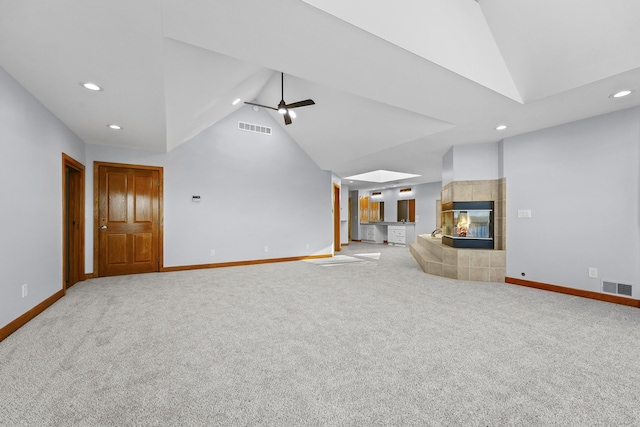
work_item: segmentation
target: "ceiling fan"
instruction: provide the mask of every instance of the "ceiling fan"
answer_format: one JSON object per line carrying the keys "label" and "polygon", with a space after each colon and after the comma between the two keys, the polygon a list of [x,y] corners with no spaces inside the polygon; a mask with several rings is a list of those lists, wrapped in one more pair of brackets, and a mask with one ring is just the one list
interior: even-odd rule
{"label": "ceiling fan", "polygon": [[267,108],[278,111],[279,113],[283,115],[285,124],[288,125],[292,123],[292,118],[295,118],[295,112],[291,111],[294,107],[295,108],[316,104],[312,99],[303,100],[289,104],[286,104],[284,100],[284,75],[285,74],[281,73],[281,100],[277,107],[273,107],[255,103],[249,102],[244,103],[247,104]]}

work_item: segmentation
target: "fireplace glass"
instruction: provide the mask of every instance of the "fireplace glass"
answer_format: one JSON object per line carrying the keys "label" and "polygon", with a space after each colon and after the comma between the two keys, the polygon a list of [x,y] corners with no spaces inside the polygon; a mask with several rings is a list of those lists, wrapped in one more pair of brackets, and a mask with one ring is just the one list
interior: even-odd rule
{"label": "fireplace glass", "polygon": [[453,247],[464,248],[474,248],[493,249],[494,245],[493,240],[493,202],[490,201],[486,202],[454,202],[443,204],[443,234],[442,243]]}

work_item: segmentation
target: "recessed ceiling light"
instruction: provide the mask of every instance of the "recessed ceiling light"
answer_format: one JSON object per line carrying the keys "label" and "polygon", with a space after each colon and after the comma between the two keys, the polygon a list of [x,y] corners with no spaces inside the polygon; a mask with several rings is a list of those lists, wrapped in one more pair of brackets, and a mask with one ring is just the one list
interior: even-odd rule
{"label": "recessed ceiling light", "polygon": [[499,130],[503,130],[507,129],[507,126],[505,125],[499,125],[494,129]]}
{"label": "recessed ceiling light", "polygon": [[615,98],[619,98],[624,97],[629,95],[634,91],[630,90],[623,90],[610,95],[610,97]]}
{"label": "recessed ceiling light", "polygon": [[81,85],[86,89],[93,91],[101,91],[103,90],[101,87],[94,83],[89,82],[81,83]]}
{"label": "recessed ceiling light", "polygon": [[235,99],[232,103],[232,105],[237,105],[241,100],[242,99],[239,98]]}
{"label": "recessed ceiling light", "polygon": [[116,124],[109,124],[107,125],[110,129],[117,130],[121,130],[122,128],[122,127]]}

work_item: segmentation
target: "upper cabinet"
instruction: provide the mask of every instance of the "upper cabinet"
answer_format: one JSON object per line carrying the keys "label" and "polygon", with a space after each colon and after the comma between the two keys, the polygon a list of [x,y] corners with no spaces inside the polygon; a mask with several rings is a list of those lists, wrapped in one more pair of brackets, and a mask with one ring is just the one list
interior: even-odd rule
{"label": "upper cabinet", "polygon": [[369,222],[369,197],[367,196],[360,196],[360,222],[363,223]]}

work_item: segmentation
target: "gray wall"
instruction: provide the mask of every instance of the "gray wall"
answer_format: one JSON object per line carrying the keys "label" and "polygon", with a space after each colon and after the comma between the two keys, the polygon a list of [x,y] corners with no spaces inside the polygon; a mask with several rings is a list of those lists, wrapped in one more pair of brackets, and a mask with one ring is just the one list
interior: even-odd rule
{"label": "gray wall", "polygon": [[[372,198],[370,197],[370,201],[384,202],[384,222],[395,222],[397,219],[397,200],[415,199],[416,207],[415,215],[416,217],[415,230],[416,236],[420,234],[430,234],[436,227],[436,200],[440,199],[440,195],[442,184],[441,182],[430,183],[415,185],[411,185],[412,191],[409,196],[399,196],[399,189],[405,187],[389,188],[390,189],[376,190],[382,192],[381,197]],[[352,196],[352,200],[359,200],[359,196],[369,196],[372,191],[366,190],[360,190],[358,196]],[[359,222],[359,205],[355,204],[356,208],[353,215]],[[359,229],[359,223],[354,222],[355,226],[352,233],[356,232],[355,228]]]}
{"label": "gray wall", "polygon": [[443,157],[442,164],[442,186],[454,181],[493,180],[499,178],[501,169],[500,148],[499,143],[484,143],[480,144],[474,144],[460,145],[451,147]]}
{"label": "gray wall", "polygon": [[430,234],[436,227],[436,201],[440,199],[442,184],[441,182],[436,182],[412,186],[416,201],[416,225],[415,223],[416,236],[420,234]]}
{"label": "gray wall", "polygon": [[[601,279],[634,285],[633,298],[640,297],[640,108],[635,108],[506,139],[502,145],[504,156],[503,168],[507,183],[507,276],[520,278],[523,271],[526,275],[524,279],[601,292]],[[517,219],[518,210],[530,210],[533,216],[529,219]],[[599,278],[588,278],[588,267],[598,268]]]}
{"label": "gray wall", "polygon": [[[5,226],[0,243],[0,328],[16,319],[62,288],[62,151],[86,166],[86,202],[85,271],[93,272],[93,161],[99,161],[160,166],[164,167],[164,266],[191,265],[332,253],[333,231],[331,173],[321,170],[266,112],[244,108],[169,153],[161,153],[85,144],[4,71],[0,68],[0,157],[4,160],[0,172],[0,220]],[[237,130],[238,120],[271,126],[274,135],[268,136]],[[28,296],[22,299],[21,286],[28,283]],[[192,203],[191,195],[201,195],[201,203]]]}
{"label": "gray wall", "polygon": [[454,153],[454,172],[453,181],[484,180],[493,180],[499,178],[499,155],[498,143],[483,143],[479,144],[458,145],[453,147]]}
{"label": "gray wall", "polygon": [[442,180],[441,184],[444,186],[454,181],[454,148],[456,147],[451,147],[444,155],[442,159]]}
{"label": "gray wall", "polygon": [[342,184],[340,192],[340,203],[341,215],[340,213],[341,223],[340,238],[341,244],[349,244],[349,194],[350,194],[348,185]]}
{"label": "gray wall", "polygon": [[[331,173],[321,170],[269,115],[262,110],[255,112],[249,107],[245,107],[166,154],[160,154],[103,146],[87,146],[87,159],[90,164],[99,161],[154,165],[164,167],[164,263],[166,267],[301,256],[315,254],[331,254],[333,242],[332,187]],[[272,127],[273,132],[271,136],[238,130],[238,120]],[[87,253],[87,270],[92,269],[94,255]],[[200,203],[192,202],[192,195],[200,195]]]}
{"label": "gray wall", "polygon": [[[0,156],[2,163],[0,170],[0,223],[3,227],[0,239],[0,327],[7,324],[62,289],[62,152],[83,163],[85,155],[85,144],[78,138],[0,67]],[[27,283],[28,296],[22,298],[21,287]]]}

